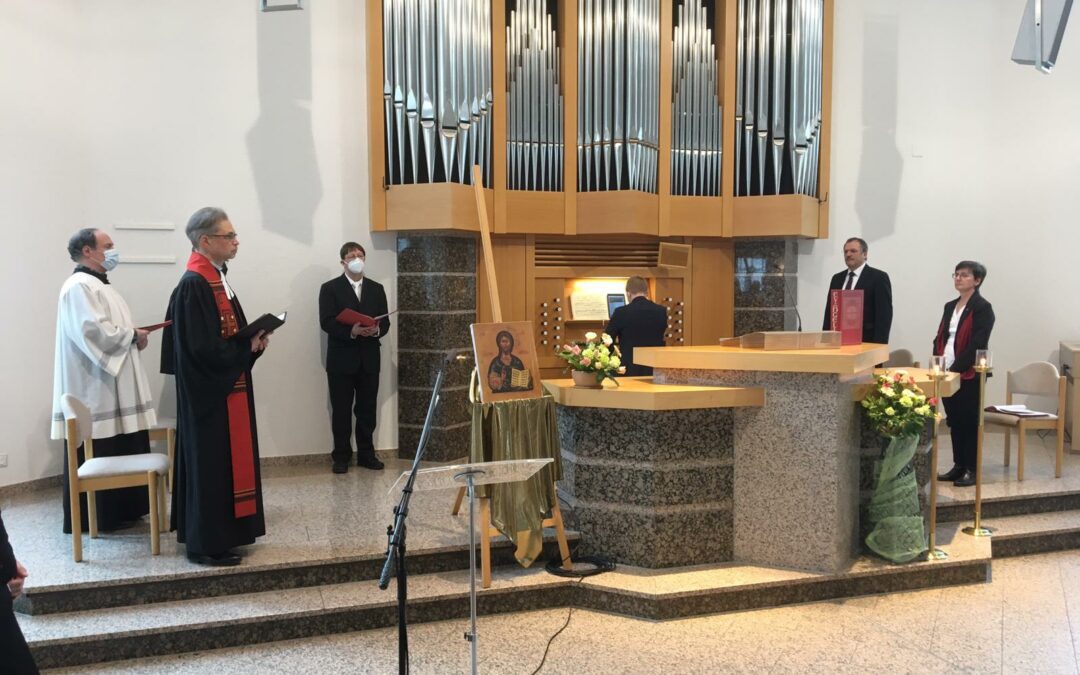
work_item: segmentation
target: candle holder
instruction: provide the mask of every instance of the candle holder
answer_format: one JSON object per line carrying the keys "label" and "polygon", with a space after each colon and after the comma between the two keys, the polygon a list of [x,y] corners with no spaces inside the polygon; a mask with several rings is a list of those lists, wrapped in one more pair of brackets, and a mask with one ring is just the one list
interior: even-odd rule
{"label": "candle holder", "polygon": [[975,489],[976,487],[974,525],[963,528],[965,534],[978,537],[988,537],[992,535],[993,529],[981,526],[982,478],[982,467],[984,428],[985,387],[987,374],[992,368],[992,353],[988,350],[977,350],[974,369],[978,373],[979,385],[978,426],[977,437],[976,476]]}
{"label": "candle holder", "polygon": [[939,418],[938,407],[940,403],[940,382],[945,373],[945,361],[944,356],[931,356],[930,365],[931,388],[935,414],[932,424],[932,443],[929,461],[930,467],[930,490],[928,510],[929,512],[927,560],[943,560],[948,558],[948,554],[936,547],[936,530],[937,482],[936,477],[937,471],[939,442],[938,433]]}

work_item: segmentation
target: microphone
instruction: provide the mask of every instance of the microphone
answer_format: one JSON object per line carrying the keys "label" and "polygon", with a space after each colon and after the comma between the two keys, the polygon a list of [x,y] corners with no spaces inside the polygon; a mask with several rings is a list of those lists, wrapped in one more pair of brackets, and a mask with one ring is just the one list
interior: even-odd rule
{"label": "microphone", "polygon": [[[796,313],[797,325],[797,331],[802,333],[802,325],[801,316],[798,309],[797,302],[795,298],[795,294],[790,291],[788,284],[789,277],[785,275],[783,277],[784,295],[784,302],[786,307],[789,295],[792,297],[792,307]],[[779,268],[782,275],[785,269],[782,263]]]}

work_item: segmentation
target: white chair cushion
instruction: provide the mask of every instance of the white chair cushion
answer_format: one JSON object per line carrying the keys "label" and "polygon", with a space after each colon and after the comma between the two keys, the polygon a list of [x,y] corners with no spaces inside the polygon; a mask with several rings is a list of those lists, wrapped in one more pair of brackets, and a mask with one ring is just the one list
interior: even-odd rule
{"label": "white chair cushion", "polygon": [[169,467],[168,458],[164,455],[156,453],[145,453],[136,455],[94,458],[86,461],[79,467],[77,472],[80,479],[98,478],[130,474],[143,474],[152,471],[160,475],[167,474]]}
{"label": "white chair cushion", "polygon": [[1017,427],[1021,420],[1026,420],[1030,422],[1034,422],[1039,421],[1044,422],[1057,420],[1057,416],[1052,414],[1035,417],[1030,416],[1024,417],[1002,413],[990,412],[984,412],[984,424],[995,424],[1012,427]]}

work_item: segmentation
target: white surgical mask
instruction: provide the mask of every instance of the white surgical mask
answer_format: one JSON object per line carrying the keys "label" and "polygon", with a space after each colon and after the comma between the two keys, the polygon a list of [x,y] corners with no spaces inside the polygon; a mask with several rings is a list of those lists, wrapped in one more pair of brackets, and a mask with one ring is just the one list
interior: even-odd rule
{"label": "white surgical mask", "polygon": [[109,249],[104,252],[104,258],[102,262],[103,268],[107,271],[111,271],[116,268],[120,261],[120,257],[118,251],[115,249]]}
{"label": "white surgical mask", "polygon": [[363,273],[365,260],[358,258],[356,258],[351,260],[347,263],[347,267],[349,271],[353,273],[358,275]]}

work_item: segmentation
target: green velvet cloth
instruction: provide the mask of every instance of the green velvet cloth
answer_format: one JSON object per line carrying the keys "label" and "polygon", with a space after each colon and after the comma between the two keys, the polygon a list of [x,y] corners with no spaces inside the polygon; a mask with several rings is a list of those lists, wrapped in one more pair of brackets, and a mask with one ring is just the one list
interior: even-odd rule
{"label": "green velvet cloth", "polygon": [[549,394],[537,399],[523,399],[473,404],[470,461],[475,462],[551,458],[555,460],[525,481],[479,486],[477,496],[491,497],[491,523],[516,545],[515,558],[526,568],[541,554],[543,539],[542,521],[555,504],[554,481],[563,478],[554,399]]}

